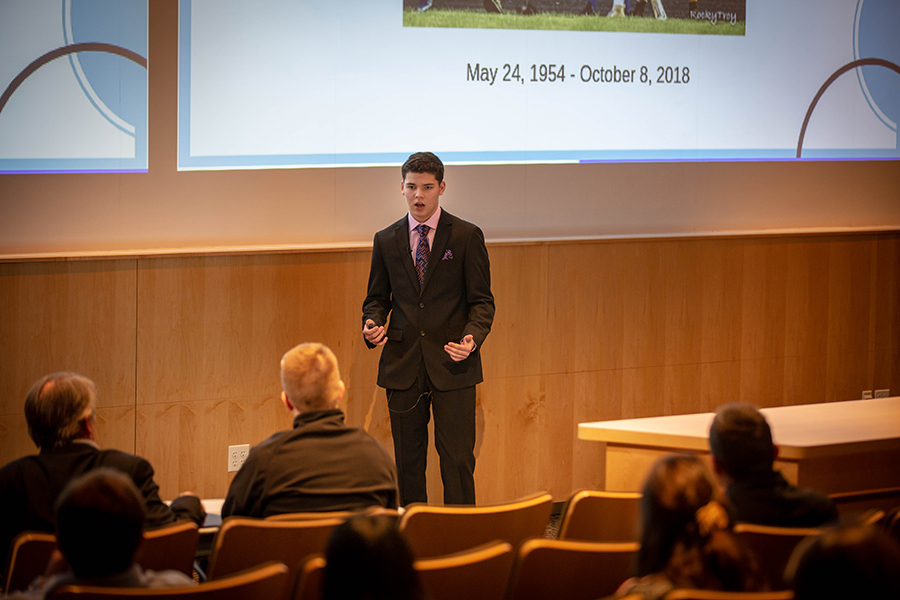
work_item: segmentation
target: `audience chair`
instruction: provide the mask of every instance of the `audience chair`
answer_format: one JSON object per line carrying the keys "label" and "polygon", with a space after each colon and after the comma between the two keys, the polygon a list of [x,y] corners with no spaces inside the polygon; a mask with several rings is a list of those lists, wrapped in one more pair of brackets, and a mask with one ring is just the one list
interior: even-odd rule
{"label": "audience chair", "polygon": [[323,594],[324,572],[326,562],[323,556],[319,555],[315,555],[305,561],[299,571],[295,588],[292,600],[321,600]]}
{"label": "audience chair", "polygon": [[505,600],[543,600],[549,598],[564,598],[568,600],[593,600],[613,594],[632,573],[640,545],[635,542],[602,543],[539,539],[532,539],[524,542],[518,550]]}
{"label": "audience chair", "polygon": [[[33,531],[26,531],[17,535],[12,542],[6,568],[6,575],[3,593],[5,595],[18,590],[24,590],[38,576],[44,573],[52,555],[57,546],[56,538],[53,534]],[[3,518],[15,518],[8,515]]]}
{"label": "audience chair", "polygon": [[467,600],[503,600],[514,559],[513,547],[507,542],[492,542],[470,550],[446,556],[421,559],[414,562],[414,567],[418,573],[427,597],[431,600],[457,600],[463,598]]}
{"label": "audience chair", "polygon": [[144,532],[144,540],[135,557],[136,562],[146,569],[157,571],[172,569],[180,571],[188,575],[192,574],[194,561],[199,539],[199,527],[191,521],[180,521],[175,524]]}
{"label": "audience chair", "polygon": [[473,548],[494,540],[506,541],[516,548],[524,539],[543,536],[552,510],[552,495],[541,493],[509,503],[486,506],[440,506],[421,504],[411,504],[401,516],[399,526],[406,537],[416,559],[446,555]]}
{"label": "audience chair", "polygon": [[399,518],[399,510],[380,507],[371,507],[362,509],[355,511],[336,511],[287,513],[269,516],[265,520],[272,521],[288,521],[305,520],[328,519],[332,518],[341,519],[345,521],[357,514],[363,514],[386,515]]}
{"label": "audience chair", "polygon": [[65,585],[56,589],[48,595],[48,600],[245,600],[255,599],[264,600],[286,600],[289,587],[289,571],[285,565],[280,563],[268,563],[253,569],[211,582],[190,586],[163,588],[123,588]]}
{"label": "audience chair", "polygon": [[735,535],[752,551],[756,558],[762,574],[767,580],[772,590],[784,590],[790,587],[789,583],[785,579],[785,571],[792,553],[796,546],[806,537],[820,535],[823,530],[818,528],[799,528],[779,527],[742,523],[737,523],[734,528]]}
{"label": "audience chair", "polygon": [[663,597],[663,600],[792,600],[794,596],[793,592],[789,590],[770,592],[732,592],[684,588],[672,590]]}
{"label": "audience chair", "polygon": [[849,492],[833,493],[828,496],[834,503],[840,515],[864,513],[872,509],[879,509],[888,512],[893,508],[900,506],[900,487],[871,489]]}
{"label": "audience chair", "polygon": [[213,581],[267,561],[278,561],[287,565],[292,583],[304,560],[311,555],[324,553],[325,547],[332,530],[344,521],[337,518],[294,521],[276,521],[239,517],[229,517],[224,520],[216,538],[209,563],[208,578]]}
{"label": "audience chair", "polygon": [[639,540],[639,508],[642,495],[638,492],[611,492],[584,490],[575,493],[568,501],[561,516],[558,539],[610,542],[630,542]]}
{"label": "audience chair", "polygon": [[323,512],[308,512],[286,513],[274,515],[264,518],[268,521],[302,521],[328,519],[338,519],[345,521],[355,514],[353,511],[327,511]]}

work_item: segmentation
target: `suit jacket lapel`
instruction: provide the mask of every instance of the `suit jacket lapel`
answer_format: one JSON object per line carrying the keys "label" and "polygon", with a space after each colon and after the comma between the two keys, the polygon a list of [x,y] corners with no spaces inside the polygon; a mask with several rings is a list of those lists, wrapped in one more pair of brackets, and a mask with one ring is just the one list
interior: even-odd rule
{"label": "suit jacket lapel", "polygon": [[409,231],[408,218],[404,217],[396,225],[394,236],[401,258],[402,262],[414,288],[418,288],[418,278],[412,258],[411,250],[409,241],[410,235]]}
{"label": "suit jacket lapel", "polygon": [[438,225],[429,255],[429,259],[424,279],[423,291],[428,284],[433,273],[443,256],[452,231],[452,225],[453,217],[448,213],[442,209]]}

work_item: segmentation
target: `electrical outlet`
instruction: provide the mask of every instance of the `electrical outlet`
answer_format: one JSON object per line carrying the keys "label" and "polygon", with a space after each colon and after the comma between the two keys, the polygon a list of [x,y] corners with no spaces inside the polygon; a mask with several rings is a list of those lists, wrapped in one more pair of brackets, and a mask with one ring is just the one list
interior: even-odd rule
{"label": "electrical outlet", "polygon": [[883,389],[881,390],[875,390],[874,393],[874,397],[877,398],[885,398],[889,397],[890,393],[890,389]]}
{"label": "electrical outlet", "polygon": [[873,397],[873,392],[870,390],[866,391],[862,391],[862,399],[872,399]]}
{"label": "electrical outlet", "polygon": [[249,444],[244,444],[242,445],[234,445],[228,447],[228,472],[235,472],[239,470],[244,463],[249,452]]}

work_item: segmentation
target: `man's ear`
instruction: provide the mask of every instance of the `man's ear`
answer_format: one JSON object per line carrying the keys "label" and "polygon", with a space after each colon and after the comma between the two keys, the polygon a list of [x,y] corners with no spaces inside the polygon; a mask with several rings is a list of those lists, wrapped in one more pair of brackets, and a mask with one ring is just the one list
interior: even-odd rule
{"label": "man's ear", "polygon": [[83,419],[82,418],[79,436],[82,440],[83,439],[95,440],[95,420],[93,414]]}
{"label": "man's ear", "polygon": [[336,408],[339,405],[345,394],[346,388],[345,384],[342,379],[339,382],[339,393],[336,398],[333,404]]}
{"label": "man's ear", "polygon": [[286,392],[282,391],[281,395],[281,399],[283,403],[288,411],[293,413],[295,409],[294,405],[291,402],[286,393]]}

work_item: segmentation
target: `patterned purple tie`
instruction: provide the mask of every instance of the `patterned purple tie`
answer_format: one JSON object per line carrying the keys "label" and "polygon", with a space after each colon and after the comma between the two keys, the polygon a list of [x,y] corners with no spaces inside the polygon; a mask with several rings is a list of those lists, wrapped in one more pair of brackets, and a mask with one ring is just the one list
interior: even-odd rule
{"label": "patterned purple tie", "polygon": [[419,283],[421,288],[424,283],[424,279],[430,252],[427,235],[430,229],[428,225],[421,224],[416,227],[419,237],[416,249],[415,258],[415,265]]}

